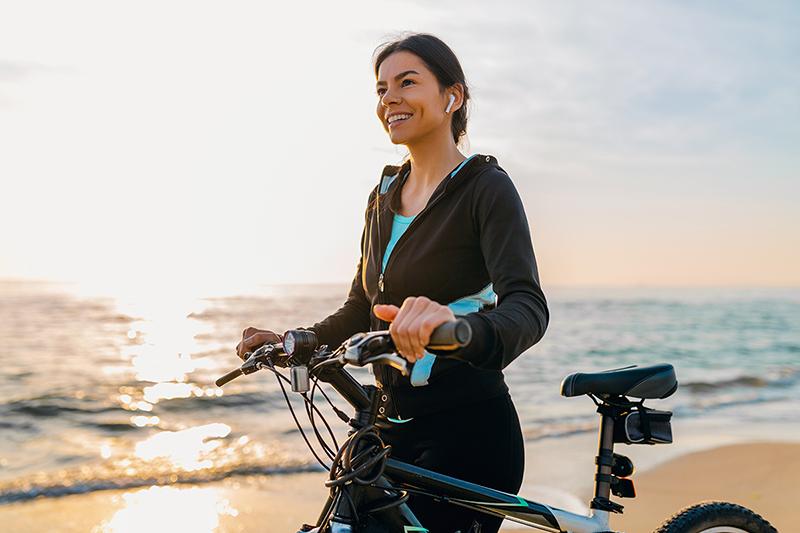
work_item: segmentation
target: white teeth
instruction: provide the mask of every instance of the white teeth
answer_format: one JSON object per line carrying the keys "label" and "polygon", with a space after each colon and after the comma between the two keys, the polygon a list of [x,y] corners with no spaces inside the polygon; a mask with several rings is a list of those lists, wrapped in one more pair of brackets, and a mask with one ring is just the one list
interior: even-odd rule
{"label": "white teeth", "polygon": [[397,114],[399,115],[394,115],[389,117],[387,120],[388,123],[391,123],[397,120],[409,118],[412,116],[409,114]]}

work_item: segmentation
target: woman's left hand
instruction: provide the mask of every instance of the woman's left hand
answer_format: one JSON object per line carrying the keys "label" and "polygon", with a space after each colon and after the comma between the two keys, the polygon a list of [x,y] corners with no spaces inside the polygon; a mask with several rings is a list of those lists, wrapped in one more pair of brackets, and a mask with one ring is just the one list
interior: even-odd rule
{"label": "woman's left hand", "polygon": [[424,348],[428,345],[433,329],[446,322],[455,320],[455,315],[449,307],[442,305],[423,296],[406,298],[400,308],[394,305],[376,304],[373,308],[374,315],[384,321],[391,322],[389,331],[399,354],[412,363],[424,356]]}

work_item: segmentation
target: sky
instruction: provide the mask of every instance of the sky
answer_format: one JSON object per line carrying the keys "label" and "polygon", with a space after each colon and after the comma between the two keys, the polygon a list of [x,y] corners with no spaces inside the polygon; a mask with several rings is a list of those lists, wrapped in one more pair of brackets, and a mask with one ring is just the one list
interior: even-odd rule
{"label": "sky", "polygon": [[800,7],[796,2],[661,1],[357,2],[208,2],[145,1],[55,2],[0,0],[0,277],[61,280],[111,287],[163,289],[180,287],[195,291],[280,283],[349,282],[356,270],[365,202],[384,165],[400,161],[406,150],[391,144],[374,114],[376,99],[371,59],[376,46],[407,31],[434,33],[448,43],[461,60],[473,98],[465,154],[493,154],[511,177],[524,200],[543,286],[800,286],[800,32]]}

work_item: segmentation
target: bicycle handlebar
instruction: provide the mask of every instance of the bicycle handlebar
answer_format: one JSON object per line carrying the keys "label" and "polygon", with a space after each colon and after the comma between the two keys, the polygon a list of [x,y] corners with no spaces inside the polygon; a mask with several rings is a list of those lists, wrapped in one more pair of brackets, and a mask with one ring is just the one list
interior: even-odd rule
{"label": "bicycle handlebar", "polygon": [[[342,364],[352,364],[356,366],[363,366],[370,363],[387,364],[398,370],[404,375],[408,375],[408,361],[396,354],[396,350],[389,331],[374,331],[366,333],[359,333],[347,340],[335,351],[327,353]],[[267,343],[250,353],[240,368],[231,371],[216,380],[215,383],[219,388],[240,376],[252,373],[277,362],[279,366],[284,366],[288,363],[298,364],[296,359],[292,359],[287,343],[288,359],[282,343],[271,344]],[[461,317],[453,321],[447,322],[435,328],[431,335],[427,349],[454,350],[469,345],[473,333],[468,322]],[[312,346],[316,351],[316,340],[312,332]],[[278,360],[277,356],[283,356],[283,361]]]}
{"label": "bicycle handlebar", "polygon": [[231,371],[216,380],[214,384],[218,387],[221,387],[239,376],[244,375],[240,367],[236,369]]}
{"label": "bicycle handlebar", "polygon": [[427,348],[432,349],[455,349],[465,347],[470,343],[472,336],[472,331],[468,322],[464,318],[460,318],[453,321],[444,323],[438,327],[433,331]]}

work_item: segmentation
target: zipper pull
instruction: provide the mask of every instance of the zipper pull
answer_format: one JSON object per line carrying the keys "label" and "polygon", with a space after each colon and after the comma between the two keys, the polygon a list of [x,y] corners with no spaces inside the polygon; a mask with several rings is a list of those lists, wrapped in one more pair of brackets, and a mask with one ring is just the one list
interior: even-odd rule
{"label": "zipper pull", "polygon": [[379,276],[378,283],[378,287],[380,292],[383,293],[384,289],[384,280],[383,282],[384,277],[382,271]]}

